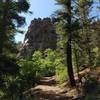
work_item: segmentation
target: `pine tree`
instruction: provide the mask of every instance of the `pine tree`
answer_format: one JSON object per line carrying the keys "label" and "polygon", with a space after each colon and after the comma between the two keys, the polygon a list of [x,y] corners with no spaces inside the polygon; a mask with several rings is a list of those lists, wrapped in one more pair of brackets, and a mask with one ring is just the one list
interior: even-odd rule
{"label": "pine tree", "polygon": [[7,40],[9,40],[12,36],[14,39],[14,34],[17,30],[17,26],[18,27],[22,26],[25,22],[25,18],[19,14],[22,12],[23,12],[27,13],[29,8],[29,2],[28,4],[27,0],[17,0],[19,1],[12,0],[14,1],[10,0],[1,0],[0,3],[0,42],[1,40],[0,45],[0,55],[3,51],[3,47],[4,49],[6,42],[7,44]]}
{"label": "pine tree", "polygon": [[71,44],[72,40],[72,28],[71,30],[72,24],[72,7],[71,3],[72,5],[71,0],[56,0],[58,4],[62,5],[63,7],[63,9],[59,11],[57,11],[58,17],[58,19],[60,19],[64,21],[66,23],[65,28],[68,40],[67,40],[65,44],[66,46],[66,58],[68,73],[69,79],[71,86],[75,86],[75,82],[73,70],[72,63],[72,48]]}
{"label": "pine tree", "polygon": [[78,3],[77,8],[77,13],[80,20],[81,26],[82,24],[82,29],[80,30],[81,36],[80,40],[81,42],[81,46],[84,46],[80,48],[84,48],[85,53],[86,52],[88,60],[88,64],[90,65],[94,63],[92,63],[93,61],[92,56],[92,52],[93,46],[92,41],[91,37],[92,39],[92,30],[94,30],[90,28],[91,24],[93,18],[89,18],[91,17],[89,15],[92,10],[93,0],[83,0],[85,1],[81,0],[77,0],[77,5]]}

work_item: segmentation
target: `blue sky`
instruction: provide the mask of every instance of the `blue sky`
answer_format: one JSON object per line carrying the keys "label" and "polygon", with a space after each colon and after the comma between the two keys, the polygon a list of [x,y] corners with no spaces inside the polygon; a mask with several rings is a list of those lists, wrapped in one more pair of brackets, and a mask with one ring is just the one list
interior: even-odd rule
{"label": "blue sky", "polygon": [[[31,20],[33,20],[35,18],[39,18],[40,17],[41,18],[48,17],[52,14],[53,14],[54,11],[59,8],[57,5],[54,4],[56,3],[55,0],[29,0],[31,7],[30,6],[30,11],[34,12],[33,13],[32,15],[30,14],[23,14],[26,18],[26,24],[27,22],[26,26],[22,27],[22,29],[26,32],[28,27],[30,24]],[[15,38],[17,42],[19,41],[23,41],[24,37],[24,35],[17,33],[17,36],[16,34]]]}
{"label": "blue sky", "polygon": [[[26,18],[26,26],[22,27],[21,30],[22,28],[25,32],[23,35],[18,33],[17,34],[15,37],[16,41],[18,42],[19,41],[23,41],[25,33],[26,33],[27,29],[30,24],[31,20],[33,20],[35,18],[39,18],[40,17],[41,18],[48,17],[53,14],[53,12],[60,8],[60,7],[54,4],[56,3],[55,0],[29,0],[31,6],[30,7],[30,11],[34,12],[33,13],[32,15],[28,14],[23,14]],[[98,13],[96,6],[98,6],[98,2],[97,4],[98,0],[94,0],[95,2],[95,4],[93,5],[95,8],[91,14],[91,16],[95,16],[93,15],[97,16],[95,15],[100,15],[100,13]]]}

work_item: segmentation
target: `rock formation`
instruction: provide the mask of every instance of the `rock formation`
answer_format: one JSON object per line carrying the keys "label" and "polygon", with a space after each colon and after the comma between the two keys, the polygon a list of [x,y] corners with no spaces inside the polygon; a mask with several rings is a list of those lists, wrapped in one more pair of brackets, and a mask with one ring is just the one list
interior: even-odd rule
{"label": "rock formation", "polygon": [[40,18],[32,20],[27,32],[25,36],[24,42],[21,49],[20,48],[20,53],[17,55],[25,58],[31,55],[34,51],[39,50],[44,50],[48,48],[53,49],[53,51],[56,47],[57,37],[54,26],[53,21],[49,18],[45,18],[43,19]]}

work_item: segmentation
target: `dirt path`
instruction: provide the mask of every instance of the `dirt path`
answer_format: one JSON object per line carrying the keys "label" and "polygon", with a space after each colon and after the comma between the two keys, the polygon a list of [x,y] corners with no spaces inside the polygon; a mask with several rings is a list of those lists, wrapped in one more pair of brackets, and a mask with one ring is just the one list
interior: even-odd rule
{"label": "dirt path", "polygon": [[82,92],[81,89],[79,90],[76,88],[71,88],[67,83],[67,81],[65,85],[67,86],[64,87],[63,85],[62,87],[57,85],[56,79],[53,75],[53,77],[44,77],[40,80],[40,84],[35,87],[30,89],[23,94],[31,94],[31,95],[34,99],[31,100],[81,100],[80,97],[81,99],[80,94],[82,97],[82,93],[81,95]]}
{"label": "dirt path", "polygon": [[26,95],[27,93],[32,94],[30,95],[34,97],[32,98],[36,98],[33,100],[81,100],[79,99],[78,99],[79,95],[81,92],[81,90],[79,94],[79,91],[75,88],[70,88],[68,84],[64,87],[58,86],[56,80],[57,79],[53,76],[54,77],[44,77],[40,80],[40,84],[35,87],[30,89],[30,90],[25,93]]}
{"label": "dirt path", "polygon": [[65,94],[67,94],[67,90],[65,90],[62,88],[58,86],[57,85],[54,77],[43,77],[40,82],[40,85],[37,86],[33,88],[30,88],[32,89],[27,92],[31,94],[32,97],[33,95],[34,99],[35,100],[74,100],[72,98],[74,97],[70,96],[69,97]]}
{"label": "dirt path", "polygon": [[[24,92],[24,94],[28,94],[31,95],[32,99],[26,99],[29,100],[100,100],[99,97],[100,99],[100,94],[99,96],[100,90],[100,84],[99,87],[97,87],[98,85],[95,87],[94,88],[95,91],[90,90],[93,88],[93,85],[92,88],[88,88],[88,93],[87,91],[85,95],[81,93],[83,93],[83,91],[82,87],[78,88],[80,87],[76,88],[70,88],[68,84],[67,85],[67,81],[66,84],[62,84],[65,86],[60,87],[62,86],[58,86],[56,81],[54,80],[56,80],[55,77],[44,77],[40,80],[40,84],[35,87],[28,90],[29,91]],[[87,74],[85,73],[89,72],[91,77],[94,77],[92,78],[98,81],[96,82],[100,82],[100,76],[99,78],[100,73],[100,69],[92,71],[89,71],[89,69],[87,69],[82,71],[81,70],[80,74]],[[90,87],[91,85],[89,86],[87,87]]]}

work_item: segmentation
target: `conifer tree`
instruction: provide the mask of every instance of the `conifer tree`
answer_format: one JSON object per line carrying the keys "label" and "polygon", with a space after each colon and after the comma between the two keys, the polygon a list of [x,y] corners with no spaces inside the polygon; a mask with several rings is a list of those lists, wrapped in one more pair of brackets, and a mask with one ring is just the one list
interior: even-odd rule
{"label": "conifer tree", "polygon": [[24,17],[19,14],[23,12],[27,13],[29,8],[29,4],[27,0],[1,0],[0,3],[0,42],[1,40],[0,45],[0,55],[3,51],[3,47],[4,49],[6,42],[7,44],[7,40],[11,40],[9,39],[13,37],[14,40],[14,35],[17,30],[17,26],[18,27],[22,26],[25,22],[25,17]]}
{"label": "conifer tree", "polygon": [[58,14],[58,18],[62,20],[64,20],[65,24],[66,23],[65,27],[66,33],[68,39],[65,44],[66,48],[66,58],[68,73],[69,79],[71,86],[75,86],[75,82],[73,70],[72,61],[72,48],[71,44],[72,40],[72,28],[71,30],[72,24],[72,2],[71,1],[73,0],[56,0],[58,4],[62,5],[63,9],[57,12]]}

